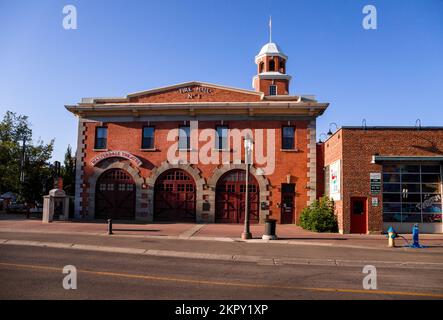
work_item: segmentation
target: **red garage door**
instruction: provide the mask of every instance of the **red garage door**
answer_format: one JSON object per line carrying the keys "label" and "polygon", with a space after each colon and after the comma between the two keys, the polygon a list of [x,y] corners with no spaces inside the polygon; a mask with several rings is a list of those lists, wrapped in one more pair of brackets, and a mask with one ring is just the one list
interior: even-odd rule
{"label": "red garage door", "polygon": [[115,219],[131,220],[135,218],[135,185],[133,179],[126,171],[119,169],[112,169],[104,172],[99,178],[96,185],[95,216],[98,219],[106,219],[110,218]]}
{"label": "red garage door", "polygon": [[[245,183],[246,174],[244,170],[231,170],[219,179],[216,189],[216,222],[225,223],[240,223],[244,222],[245,212],[245,201],[246,181]],[[259,219],[259,186],[257,181],[254,176],[250,174],[249,177],[249,218],[251,223],[258,223]]]}
{"label": "red garage door", "polygon": [[179,169],[172,169],[164,172],[156,180],[154,192],[154,221],[195,222],[196,213],[195,210],[196,189],[194,179],[186,172]]}

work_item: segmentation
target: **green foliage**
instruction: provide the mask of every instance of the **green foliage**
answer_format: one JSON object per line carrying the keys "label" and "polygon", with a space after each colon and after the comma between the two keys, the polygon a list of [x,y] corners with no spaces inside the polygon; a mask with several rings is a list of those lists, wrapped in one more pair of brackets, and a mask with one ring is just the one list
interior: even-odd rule
{"label": "green foliage", "polygon": [[[19,199],[23,201],[42,201],[43,189],[43,184],[50,174],[50,171],[48,162],[52,155],[54,141],[52,140],[48,145],[39,140],[35,145],[32,141],[32,131],[27,116],[19,115],[8,110],[0,123],[0,194],[9,191],[19,194]],[[20,181],[20,174],[22,168],[24,175],[24,181]],[[23,149],[23,143],[25,143],[25,149]]]}
{"label": "green foliage", "polygon": [[302,228],[313,231],[320,232],[338,232],[338,226],[336,217],[334,213],[334,201],[325,196],[317,200],[316,200],[308,207],[304,209],[301,215],[300,220],[300,224]]}
{"label": "green foliage", "polygon": [[63,165],[61,169],[61,175],[63,179],[63,188],[67,195],[74,195],[75,191],[75,159],[72,155],[72,150],[70,145],[69,145],[66,151]]}

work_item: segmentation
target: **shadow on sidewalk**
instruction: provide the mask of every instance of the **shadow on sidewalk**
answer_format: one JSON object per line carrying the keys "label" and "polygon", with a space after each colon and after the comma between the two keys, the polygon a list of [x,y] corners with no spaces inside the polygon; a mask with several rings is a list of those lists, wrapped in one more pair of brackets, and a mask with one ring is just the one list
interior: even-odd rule
{"label": "shadow on sidewalk", "polygon": [[311,237],[278,237],[279,240],[324,240],[328,241],[335,240],[348,240],[350,239],[344,238],[329,238]]}
{"label": "shadow on sidewalk", "polygon": [[162,230],[154,229],[129,229],[131,228],[125,229],[113,228],[112,231],[117,231],[126,232],[124,231],[133,232],[159,232]]}

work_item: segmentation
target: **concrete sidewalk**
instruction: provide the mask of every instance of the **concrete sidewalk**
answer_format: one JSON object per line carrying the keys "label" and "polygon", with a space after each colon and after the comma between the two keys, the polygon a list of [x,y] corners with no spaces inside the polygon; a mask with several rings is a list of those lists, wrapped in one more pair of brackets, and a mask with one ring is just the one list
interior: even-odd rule
{"label": "concrete sidewalk", "polygon": [[[114,223],[113,230],[115,236],[169,239],[177,239],[223,241],[241,241],[240,236],[244,225],[236,224],[203,224],[181,223],[138,223],[134,222],[122,223]],[[279,240],[270,241],[275,244],[293,244],[338,247],[377,249],[387,249],[387,239],[385,235],[344,235],[333,233],[318,233],[307,231],[295,225],[277,225],[277,233]],[[14,232],[74,235],[78,234],[89,235],[107,235],[107,225],[105,221],[55,221],[49,224],[44,224],[35,218],[27,220],[23,215],[0,214],[0,232]],[[422,244],[429,247],[428,250],[443,251],[443,234],[421,234],[420,239]],[[247,241],[260,243],[269,242],[261,239],[265,225],[251,225],[251,229],[254,239]],[[402,248],[408,243],[402,239],[397,239],[397,245]],[[405,235],[406,240],[411,241],[411,235]]]}

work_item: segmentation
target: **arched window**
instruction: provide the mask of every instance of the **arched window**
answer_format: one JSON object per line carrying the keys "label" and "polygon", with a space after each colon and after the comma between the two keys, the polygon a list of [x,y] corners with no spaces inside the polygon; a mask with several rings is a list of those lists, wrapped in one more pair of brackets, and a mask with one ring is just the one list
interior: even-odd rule
{"label": "arched window", "polygon": [[264,70],[264,62],[260,62],[259,67],[259,73],[262,73]]}
{"label": "arched window", "polygon": [[280,60],[280,64],[279,68],[281,73],[285,73],[285,60],[281,59],[283,60]]}
{"label": "arched window", "polygon": [[269,61],[269,71],[275,71],[275,62],[273,59]]}

